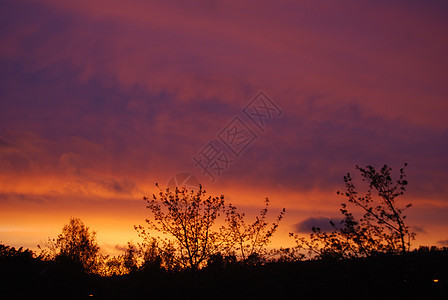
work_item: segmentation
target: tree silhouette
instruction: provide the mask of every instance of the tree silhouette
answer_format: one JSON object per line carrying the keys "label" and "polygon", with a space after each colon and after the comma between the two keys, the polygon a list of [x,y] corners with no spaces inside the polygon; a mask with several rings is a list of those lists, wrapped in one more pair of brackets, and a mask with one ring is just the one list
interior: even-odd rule
{"label": "tree silhouette", "polygon": [[90,272],[94,272],[97,270],[99,263],[98,259],[99,249],[96,239],[96,232],[92,231],[78,218],[71,218],[68,224],[64,225],[62,232],[56,239],[48,239],[45,250],[39,246],[37,246],[43,250],[41,255],[48,259],[53,259],[57,261],[77,264],[81,266],[84,271]]}
{"label": "tree silhouette", "polygon": [[141,226],[135,226],[135,228],[146,243],[156,245],[166,259],[164,260],[171,260],[171,265],[180,268],[186,268],[195,270],[205,265],[208,258],[212,255],[218,253],[225,253],[230,250],[230,246],[224,226],[216,226],[215,221],[220,215],[225,213],[224,208],[224,197],[210,197],[206,198],[206,191],[200,186],[198,191],[188,191],[184,188],[180,189],[176,188],[174,192],[170,191],[168,188],[164,191],[157,185],[160,191],[158,197],[154,194],[152,199],[146,197],[144,198],[147,202],[147,207],[150,211],[154,219],[146,219],[149,229],[163,234],[153,237]]}
{"label": "tree silhouette", "polygon": [[252,264],[257,262],[257,260],[266,255],[266,247],[269,243],[279,224],[282,219],[285,212],[284,208],[278,216],[275,222],[273,222],[270,227],[269,224],[266,220],[268,211],[269,199],[265,198],[265,207],[261,210],[260,214],[253,223],[249,224],[245,223],[245,214],[238,212],[235,206],[229,205],[229,209],[227,212],[227,219],[229,226],[233,244],[242,261]]}
{"label": "tree silhouette", "polygon": [[142,263],[138,265],[140,269],[147,271],[164,269],[169,270],[173,263],[172,264],[173,251],[168,251],[168,253],[160,251],[156,240],[152,240],[149,244],[147,243],[139,244],[139,248],[138,255],[142,259]]}
{"label": "tree silhouette", "polygon": [[137,248],[133,243],[128,242],[126,251],[123,257],[123,264],[126,270],[130,272],[136,271],[138,268],[138,252],[139,252]]}
{"label": "tree silhouette", "polygon": [[378,173],[372,165],[365,168],[356,167],[360,172],[363,180],[367,185],[366,195],[360,196],[349,172],[344,178],[346,191],[337,193],[347,198],[348,202],[361,210],[363,214],[359,220],[348,210],[347,203],[342,203],[340,210],[344,217],[338,224],[330,222],[333,228],[332,232],[323,232],[318,228],[313,227],[309,240],[296,234],[289,234],[295,238],[298,249],[307,249],[310,255],[319,258],[329,257],[338,258],[344,258],[370,256],[379,252],[398,253],[406,253],[410,248],[410,243],[416,234],[411,232],[405,222],[406,217],[403,213],[411,204],[401,207],[397,206],[397,197],[403,195],[406,190],[407,182],[404,168],[401,168],[399,177],[395,182],[392,178],[390,166],[384,165]]}
{"label": "tree silhouette", "polygon": [[12,246],[4,245],[1,241],[0,244],[0,260],[6,260],[12,258],[16,259],[16,258],[28,260],[33,259],[35,255],[34,255],[33,251],[32,251],[28,249],[23,249],[23,247],[18,248],[20,249],[15,249],[15,247],[10,247]]}
{"label": "tree silhouette", "polygon": [[[266,248],[280,221],[284,215],[285,209],[280,213],[275,222],[270,225],[266,220],[268,209],[269,199],[265,200],[265,207],[253,223],[249,224],[245,223],[245,214],[237,211],[236,207],[230,204],[226,207],[223,196],[217,197],[206,197],[206,191],[200,186],[198,191],[188,191],[184,188],[173,191],[160,189],[159,196],[153,195],[152,199],[144,198],[152,215],[151,219],[146,219],[149,231],[142,226],[134,226],[143,239],[146,246],[151,245],[152,257],[161,260],[164,267],[173,270],[186,268],[196,270],[214,262],[215,264],[222,258],[228,261],[235,261],[232,257],[236,258],[235,251],[244,263],[255,264],[262,262],[266,253]],[[217,225],[218,217],[221,217],[221,224]],[[157,255],[153,256],[155,247]]]}

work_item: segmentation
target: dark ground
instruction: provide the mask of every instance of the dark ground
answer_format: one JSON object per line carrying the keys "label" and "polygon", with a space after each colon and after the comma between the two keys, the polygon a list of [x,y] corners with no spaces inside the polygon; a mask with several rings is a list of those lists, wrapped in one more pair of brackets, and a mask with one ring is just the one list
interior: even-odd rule
{"label": "dark ground", "polygon": [[203,269],[195,273],[187,272],[168,273],[162,270],[149,270],[137,271],[128,275],[105,278],[85,273],[74,266],[41,261],[25,254],[12,257],[1,257],[0,262],[0,299],[329,299],[448,299],[448,251],[437,251],[414,252],[404,256],[383,255],[366,259],[338,261],[325,260],[288,263],[272,263],[261,266],[246,266],[235,264],[225,267],[217,265]]}

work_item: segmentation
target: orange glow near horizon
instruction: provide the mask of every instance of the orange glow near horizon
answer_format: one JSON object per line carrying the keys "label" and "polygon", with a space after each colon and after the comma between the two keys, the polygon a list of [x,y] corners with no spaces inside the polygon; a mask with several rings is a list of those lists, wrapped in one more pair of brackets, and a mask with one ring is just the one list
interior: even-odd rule
{"label": "orange glow near horizon", "polygon": [[[103,252],[114,255],[120,254],[124,246],[129,242],[137,243],[141,241],[134,229],[134,225],[145,225],[145,219],[151,216],[146,208],[142,195],[121,197],[107,193],[102,194],[96,190],[85,190],[81,193],[72,194],[68,192],[62,182],[61,185],[52,184],[33,186],[26,189],[47,200],[40,202],[25,201],[21,203],[12,202],[0,212],[0,231],[2,235],[2,242],[17,247],[23,246],[37,251],[37,245],[43,245],[47,239],[56,237],[71,217],[78,217],[88,226],[97,233],[97,238]],[[270,200],[268,219],[272,223],[282,208],[286,207],[286,214],[272,240],[270,247],[290,247],[295,244],[288,234],[295,231],[294,225],[312,216],[328,216],[336,218],[340,217],[339,206],[343,199],[332,193],[313,191],[304,193],[286,194],[282,191],[271,191],[270,195],[262,196],[266,193],[247,189],[239,191],[231,190],[227,193],[214,193],[215,189],[207,194],[217,196],[224,194],[227,203],[232,203],[238,207],[239,211],[247,213],[247,221],[252,221],[264,206],[264,198],[267,196]],[[415,247],[422,245],[435,245],[440,238],[440,232],[448,230],[448,226],[441,227],[437,224],[427,224],[424,232],[417,232],[417,239],[411,244]],[[56,198],[74,199],[68,203],[55,201]],[[416,217],[415,212],[410,214],[408,221],[412,224]],[[19,188],[23,185],[18,184],[13,188]],[[410,209],[419,210],[418,206]],[[305,237],[308,233],[302,233]]]}

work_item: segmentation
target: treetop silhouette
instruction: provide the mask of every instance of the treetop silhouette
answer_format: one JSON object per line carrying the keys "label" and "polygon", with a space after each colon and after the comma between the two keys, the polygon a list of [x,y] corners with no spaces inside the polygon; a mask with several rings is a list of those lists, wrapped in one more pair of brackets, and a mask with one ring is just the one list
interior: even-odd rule
{"label": "treetop silhouette", "polygon": [[[345,258],[370,256],[379,253],[405,253],[409,251],[411,242],[415,237],[415,233],[409,231],[409,227],[405,222],[406,217],[403,212],[412,205],[408,204],[403,207],[398,206],[397,198],[405,193],[408,182],[404,170],[407,164],[399,170],[399,179],[392,180],[391,168],[385,165],[377,172],[373,166],[362,167],[356,166],[357,170],[361,173],[362,180],[367,186],[366,193],[361,196],[353,181],[350,173],[344,176],[345,192],[337,192],[346,198],[348,203],[342,203],[340,210],[344,217],[338,224],[330,221],[333,231],[324,233],[320,228],[313,227],[309,239],[302,237],[297,234],[290,233],[295,239],[298,249],[306,249],[312,257],[319,258],[331,257],[336,258]],[[360,208],[363,213],[359,219],[350,211],[347,204],[351,204],[355,207]]]}
{"label": "treetop silhouette", "polygon": [[45,250],[38,246],[42,250],[41,257],[48,259],[53,259],[57,261],[72,263],[80,265],[86,272],[95,272],[98,267],[98,263],[99,247],[96,240],[96,232],[91,230],[78,218],[70,218],[69,223],[63,226],[61,235],[60,233],[56,239],[47,239]]}
{"label": "treetop silhouette", "polygon": [[[253,224],[247,224],[244,220],[245,215],[238,213],[236,207],[231,204],[225,205],[224,196],[214,197],[206,197],[206,192],[201,185],[197,191],[176,188],[173,192],[169,188],[162,190],[158,185],[160,194],[144,198],[152,217],[145,220],[148,225],[147,229],[140,225],[135,228],[146,244],[156,245],[162,256],[174,263],[175,268],[196,270],[206,266],[209,260],[222,256],[240,256],[241,260],[246,261],[249,257],[262,256],[264,252],[284,213],[283,209],[276,221],[270,227],[266,220],[268,209],[268,202],[266,198],[266,206]],[[222,224],[217,224],[218,219]]]}

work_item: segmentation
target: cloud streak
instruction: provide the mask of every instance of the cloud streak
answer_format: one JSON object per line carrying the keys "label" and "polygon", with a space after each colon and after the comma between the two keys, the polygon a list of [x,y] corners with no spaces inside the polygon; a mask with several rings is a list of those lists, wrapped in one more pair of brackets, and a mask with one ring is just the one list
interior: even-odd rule
{"label": "cloud streak", "polygon": [[313,233],[312,228],[319,228],[322,232],[326,232],[334,230],[334,228],[331,224],[332,221],[335,225],[337,224],[342,220],[337,218],[317,217],[310,217],[298,223],[294,224],[294,226],[295,232],[300,233]]}

